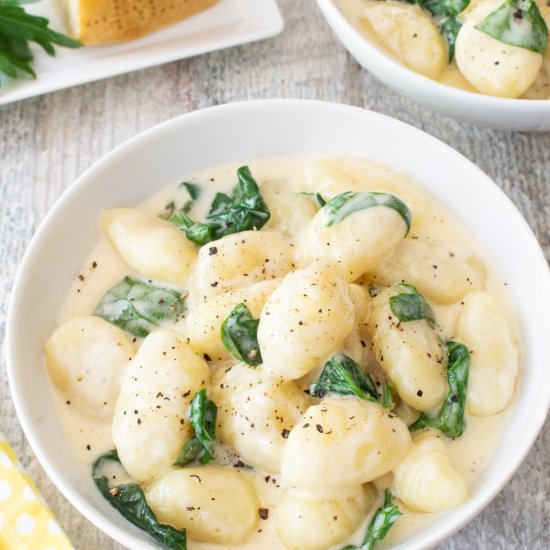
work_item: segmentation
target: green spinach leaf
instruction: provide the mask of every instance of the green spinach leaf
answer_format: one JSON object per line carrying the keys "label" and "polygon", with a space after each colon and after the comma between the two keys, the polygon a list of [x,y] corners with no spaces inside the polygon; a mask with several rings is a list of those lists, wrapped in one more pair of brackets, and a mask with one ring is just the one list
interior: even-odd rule
{"label": "green spinach leaf", "polygon": [[189,194],[190,197],[193,201],[197,199],[200,195],[201,189],[199,185],[194,183],[187,182],[183,181],[185,182],[180,183],[180,187],[185,187],[185,188]]}
{"label": "green spinach leaf", "polygon": [[391,311],[401,322],[408,322],[418,320],[426,320],[431,327],[435,328],[435,316],[431,307],[422,295],[418,292],[414,286],[406,284],[401,284],[396,286],[402,292],[389,298],[389,303]]}
{"label": "green spinach leaf", "polygon": [[221,338],[222,342],[228,351],[236,358],[252,366],[259,366],[262,362],[262,358],[257,338],[259,320],[253,318],[249,310],[244,303],[240,303],[232,310],[230,314],[223,322],[221,328]]}
{"label": "green spinach leaf", "polygon": [[483,19],[475,28],[506,44],[519,47],[544,55],[548,47],[548,31],[545,21],[541,15],[535,0],[506,0],[502,5]]}
{"label": "green spinach leaf", "polygon": [[172,216],[176,216],[180,213],[188,214],[191,210],[194,204],[194,201],[199,197],[201,190],[200,185],[188,182],[183,182],[179,184],[179,188],[185,188],[190,198],[178,209],[176,205],[176,200],[171,201],[165,205],[165,212],[160,217],[169,220]]}
{"label": "green spinach leaf", "polygon": [[395,406],[393,399],[393,389],[391,383],[384,380],[382,388],[382,405],[385,410],[391,411]]}
{"label": "green spinach leaf", "polygon": [[307,196],[311,198],[311,200],[315,203],[318,208],[321,208],[325,206],[327,202],[322,196],[320,193],[316,192],[317,193],[309,192],[303,192],[299,193],[299,194]]}
{"label": "green spinach leaf", "polygon": [[202,464],[206,464],[215,458],[214,449],[217,412],[217,407],[215,403],[207,397],[207,390],[204,388],[195,394],[190,406],[189,419],[195,432],[194,436],[186,443],[176,460],[175,465],[182,466],[198,459]]}
{"label": "green spinach leaf", "polygon": [[414,0],[416,4],[430,12],[433,16],[442,17],[453,17],[458,15],[467,8],[470,3],[470,0]]}
{"label": "green spinach leaf", "polygon": [[382,192],[360,192],[362,193],[348,191],[336,196],[327,202],[325,208],[325,225],[328,227],[339,223],[348,216],[358,211],[377,206],[384,206],[395,210],[403,219],[407,227],[407,235],[410,230],[412,216],[410,211],[406,204],[394,195]]}
{"label": "green spinach leaf", "polygon": [[384,494],[384,503],[382,507],[377,510],[367,529],[364,542],[359,546],[348,545],[341,550],[372,550],[376,542],[382,540],[387,534],[393,524],[402,513],[397,506],[392,503],[392,493],[387,489]]}
{"label": "green spinach leaf", "polygon": [[261,229],[270,218],[270,212],[260,192],[258,185],[252,175],[248,166],[244,166],[237,169],[238,185],[229,196],[218,192],[208,212],[206,223],[195,222],[184,211],[173,215],[168,219],[186,233],[188,239],[200,245],[204,244],[230,234],[253,229]]}
{"label": "green spinach leaf", "polygon": [[440,31],[447,43],[448,47],[448,62],[451,63],[454,58],[456,41],[459,32],[462,26],[462,22],[454,17],[444,18],[440,23]]}
{"label": "green spinach leaf", "polygon": [[415,3],[430,13],[434,18],[436,23],[439,27],[440,31],[447,43],[448,47],[448,57],[449,63],[453,60],[455,51],[455,45],[457,36],[462,24],[456,17],[466,9],[470,3],[470,0],[408,0],[412,3]]}
{"label": "green spinach leaf", "polygon": [[141,487],[136,483],[127,483],[110,488],[108,478],[99,471],[104,462],[112,461],[120,463],[117,451],[113,450],[100,456],[94,463],[92,467],[92,474],[94,482],[105,499],[122,515],[129,521],[149,534],[168,548],[175,550],[187,550],[186,529],[178,530],[169,525],[159,523],[154,513],[148,505]]}
{"label": "green spinach leaf", "polygon": [[101,317],[132,334],[139,337],[144,337],[157,327],[160,321],[177,318],[183,312],[184,302],[179,292],[173,289],[158,287],[142,280],[125,277],[123,281],[109,291],[102,299],[97,306],[94,314]]}
{"label": "green spinach leaf", "polygon": [[469,350],[462,344],[451,341],[447,341],[448,365],[447,376],[449,387],[449,392],[439,412],[435,414],[422,413],[416,422],[409,427],[411,432],[425,428],[435,428],[450,437],[456,438],[463,434],[465,427],[465,421],[464,417],[467,394],[470,360]]}
{"label": "green spinach leaf", "polygon": [[310,394],[315,397],[322,398],[327,394],[348,395],[354,395],[362,399],[379,403],[379,396],[374,383],[369,375],[363,372],[359,366],[353,359],[342,353],[337,353],[331,357],[325,365],[320,377],[310,385]]}

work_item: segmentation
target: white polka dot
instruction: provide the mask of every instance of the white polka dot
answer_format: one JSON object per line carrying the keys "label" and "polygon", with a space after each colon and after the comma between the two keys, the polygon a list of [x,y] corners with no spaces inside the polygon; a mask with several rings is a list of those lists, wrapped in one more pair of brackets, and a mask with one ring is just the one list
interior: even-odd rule
{"label": "white polka dot", "polygon": [[33,517],[29,514],[21,514],[17,518],[15,526],[17,531],[22,535],[27,535],[33,531],[35,525],[35,521]]}
{"label": "white polka dot", "polygon": [[0,451],[0,466],[6,467],[7,468],[12,466],[12,462],[4,451]]}
{"label": "white polka dot", "polygon": [[45,550],[58,550],[54,547],[49,546],[44,549]]}
{"label": "white polka dot", "polygon": [[55,535],[59,534],[61,531],[59,526],[57,523],[54,519],[50,519],[48,523],[48,530],[50,534]]}
{"label": "white polka dot", "polygon": [[29,501],[35,500],[36,496],[35,494],[29,486],[26,486],[23,491],[22,495],[24,500]]}
{"label": "white polka dot", "polygon": [[4,501],[8,500],[11,494],[12,488],[10,483],[4,480],[0,480],[0,502],[4,502]]}

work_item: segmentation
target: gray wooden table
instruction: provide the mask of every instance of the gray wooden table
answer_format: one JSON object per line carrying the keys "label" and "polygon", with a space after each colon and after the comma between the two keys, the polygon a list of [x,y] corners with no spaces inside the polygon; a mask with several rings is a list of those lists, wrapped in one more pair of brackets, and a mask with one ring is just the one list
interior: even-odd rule
{"label": "gray wooden table", "polygon": [[[335,38],[320,15],[313,1],[278,0],[287,25],[284,33],[274,39],[178,62],[0,107],[0,338],[4,339],[5,317],[10,292],[20,259],[40,221],[63,191],[90,165],[121,142],[158,123],[183,113],[221,103],[257,98],[313,98],[357,105],[390,115],[422,129],[454,147],[484,170],[507,194],[523,213],[550,260],[550,134],[514,134],[482,129],[450,120],[419,107],[390,91],[357,65]],[[482,514],[439,548],[446,549],[550,549],[550,425],[548,421],[527,459],[511,482]],[[121,548],[89,523],[65,500],[46,475],[28,445],[17,420],[10,397],[5,369],[3,364],[0,369],[0,429],[6,436],[58,517],[77,549],[104,550]]]}

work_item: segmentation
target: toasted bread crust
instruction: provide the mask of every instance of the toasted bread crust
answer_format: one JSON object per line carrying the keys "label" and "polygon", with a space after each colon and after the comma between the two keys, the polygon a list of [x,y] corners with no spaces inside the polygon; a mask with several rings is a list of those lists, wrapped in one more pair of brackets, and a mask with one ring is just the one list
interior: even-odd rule
{"label": "toasted bread crust", "polygon": [[134,39],[182,20],[214,5],[219,0],[69,0],[79,2],[79,29],[72,29],[74,35],[82,42],[87,45],[104,44]]}

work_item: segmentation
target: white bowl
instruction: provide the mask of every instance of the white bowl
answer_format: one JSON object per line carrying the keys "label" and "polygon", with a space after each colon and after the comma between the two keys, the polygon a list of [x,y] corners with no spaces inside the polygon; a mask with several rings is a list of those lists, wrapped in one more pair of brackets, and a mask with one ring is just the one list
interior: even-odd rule
{"label": "white bowl", "polygon": [[7,323],[7,352],[9,381],[15,406],[26,435],[42,466],[69,501],[96,526],[131,549],[149,549],[157,547],[140,530],[126,522],[100,495],[89,476],[84,476],[68,450],[54,412],[43,365],[43,344],[51,333],[63,297],[99,237],[98,218],[102,209],[137,204],[153,193],[156,188],[190,173],[221,163],[270,156],[343,154],[367,157],[392,165],[415,178],[480,240],[493,256],[514,297],[522,329],[525,360],[517,390],[517,400],[503,438],[493,458],[472,489],[471,498],[461,507],[442,515],[420,534],[394,548],[398,550],[426,549],[452,534],[482,510],[507,482],[523,460],[541,428],[550,403],[550,372],[547,367],[547,313],[550,302],[550,277],[542,252],[528,225],[507,197],[474,165],[451,148],[419,130],[385,116],[358,108],[321,102],[293,100],[268,100],[230,104],[191,113],[154,127],[123,144],[94,165],[70,187],[47,216],[34,237],[22,261],[11,298]]}
{"label": "white bowl", "polygon": [[448,86],[432,80],[409,69],[397,61],[358,30],[352,24],[342,13],[338,7],[338,0],[317,0],[318,6],[335,34],[357,62],[394,91],[428,108],[458,120],[496,129],[519,131],[550,131],[550,100],[533,100],[500,98],[475,93]]}

